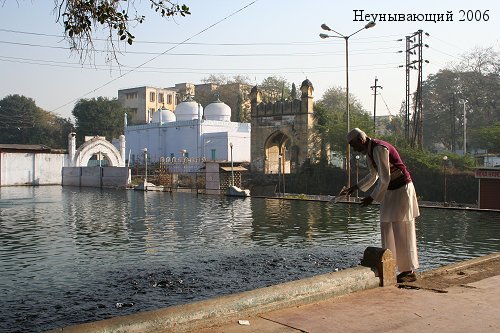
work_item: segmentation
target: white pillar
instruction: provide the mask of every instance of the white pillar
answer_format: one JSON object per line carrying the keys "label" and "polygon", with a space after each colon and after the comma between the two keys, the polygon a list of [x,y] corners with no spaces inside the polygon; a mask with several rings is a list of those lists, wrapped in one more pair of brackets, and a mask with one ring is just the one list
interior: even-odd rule
{"label": "white pillar", "polygon": [[125,137],[124,135],[120,135],[119,139],[120,143],[120,154],[123,164],[124,165],[120,165],[121,167],[125,166],[125,162],[126,144]]}
{"label": "white pillar", "polygon": [[74,160],[76,152],[76,133],[72,132],[68,134],[68,152],[69,162],[69,166],[75,166],[75,162]]}

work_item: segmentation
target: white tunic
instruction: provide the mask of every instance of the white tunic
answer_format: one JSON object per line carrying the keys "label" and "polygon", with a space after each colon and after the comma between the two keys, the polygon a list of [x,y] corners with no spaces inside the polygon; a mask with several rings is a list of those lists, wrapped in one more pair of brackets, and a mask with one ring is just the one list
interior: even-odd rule
{"label": "white tunic", "polygon": [[[389,152],[387,148],[378,144],[373,150],[373,159],[377,167],[374,166],[372,160],[368,158],[368,164],[370,173],[357,184],[359,189],[365,192],[373,186],[378,179],[379,181],[372,192],[371,196],[376,201],[381,202],[380,213],[380,218],[382,247],[390,249],[393,255],[396,259],[397,267],[400,272],[415,271],[419,266],[417,248],[416,243],[415,220],[420,214],[415,190],[412,182],[402,187],[395,190],[387,190],[391,177],[396,178],[400,176],[400,172],[398,171],[391,175],[390,169]],[[370,152],[372,141],[370,141],[368,148]]]}
{"label": "white tunic", "polygon": [[[368,190],[378,181],[371,195],[374,200],[381,203],[380,212],[380,222],[396,222],[411,221],[420,215],[419,210],[416,193],[412,182],[396,190],[387,190],[391,178],[389,156],[389,152],[387,148],[381,145],[376,145],[373,150],[373,158],[377,166],[374,166],[371,159],[367,158],[370,173],[357,184],[359,189],[365,192]],[[370,141],[368,149],[371,150],[372,141]],[[393,178],[399,176],[392,174]]]}

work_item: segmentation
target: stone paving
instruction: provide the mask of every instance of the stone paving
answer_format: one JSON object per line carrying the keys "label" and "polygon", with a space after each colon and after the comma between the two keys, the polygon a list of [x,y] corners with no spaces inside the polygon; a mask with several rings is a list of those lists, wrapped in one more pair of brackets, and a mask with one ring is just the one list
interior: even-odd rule
{"label": "stone paving", "polygon": [[251,332],[274,333],[297,332],[445,332],[500,332],[500,254],[486,261],[480,259],[464,265],[459,264],[447,266],[421,275],[417,282],[405,284],[402,289],[395,286],[371,289],[315,303],[264,313],[254,317],[240,319],[248,321],[249,326],[233,321],[221,326],[196,331],[200,333],[244,333]]}

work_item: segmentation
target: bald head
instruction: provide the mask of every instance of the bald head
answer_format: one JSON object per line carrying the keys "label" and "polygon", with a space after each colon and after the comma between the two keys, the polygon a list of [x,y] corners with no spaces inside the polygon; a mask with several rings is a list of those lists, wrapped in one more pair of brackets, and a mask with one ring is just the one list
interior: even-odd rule
{"label": "bald head", "polygon": [[346,139],[348,143],[350,143],[355,139],[359,138],[361,142],[365,142],[367,137],[366,133],[360,129],[358,128],[354,128],[347,134]]}

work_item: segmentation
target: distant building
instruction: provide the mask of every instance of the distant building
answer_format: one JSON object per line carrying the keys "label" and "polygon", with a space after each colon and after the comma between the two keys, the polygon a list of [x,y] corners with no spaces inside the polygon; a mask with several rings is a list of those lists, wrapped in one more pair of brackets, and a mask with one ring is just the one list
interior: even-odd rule
{"label": "distant building", "polygon": [[231,109],[231,120],[235,122],[250,122],[250,105],[249,94],[251,86],[246,84],[236,83],[223,84],[209,83],[198,84],[188,83],[179,83],[172,87],[163,88],[146,86],[123,89],[118,91],[118,99],[125,108],[131,117],[131,124],[146,124],[152,122],[154,113],[162,107],[174,111],[177,105],[188,98],[193,97],[203,106],[206,106],[212,102],[215,96],[220,96],[227,104]]}
{"label": "distant building", "polygon": [[491,209],[500,210],[500,200],[498,199],[500,195],[500,168],[492,168],[482,167],[476,169],[475,174],[475,178],[479,180],[479,188],[478,205],[480,209]]}
{"label": "distant building", "polygon": [[177,103],[177,92],[175,89],[167,88],[161,88],[144,86],[133,88],[123,89],[118,91],[118,99],[124,107],[128,109],[128,112],[131,116],[131,122],[134,124],[142,124],[151,122],[155,111],[163,107],[172,110],[174,110]]}
{"label": "distant building", "polygon": [[250,122],[250,103],[249,94],[251,89],[250,85],[239,83],[218,84],[214,83],[193,84],[191,83],[181,83],[167,89],[173,89],[177,91],[178,101],[181,101],[192,95],[202,106],[206,106],[214,100],[215,95],[220,96],[231,109],[231,120],[234,122]]}
{"label": "distant building", "polygon": [[229,161],[232,153],[234,162],[250,162],[250,143],[251,127],[249,123],[230,122],[231,110],[229,106],[219,100],[214,101],[204,108],[196,101],[189,99],[177,105],[174,112],[166,108],[159,108],[153,115],[150,123],[135,125],[125,125],[124,134],[127,140],[127,149],[126,156],[131,164],[144,162],[144,149],[147,148],[148,160],[154,163],[162,158],[171,159],[188,158],[192,159],[218,161]]}
{"label": "distant building", "polygon": [[[251,165],[252,171],[268,174],[277,173],[296,173],[304,163],[315,163],[320,157],[320,142],[314,131],[315,121],[313,107],[313,93],[314,89],[312,83],[307,79],[302,82],[300,89],[302,98],[289,101],[280,101],[272,103],[266,103],[262,101],[262,94],[256,85],[250,92],[251,104],[252,144]],[[325,147],[327,156],[330,154],[329,147]]]}

